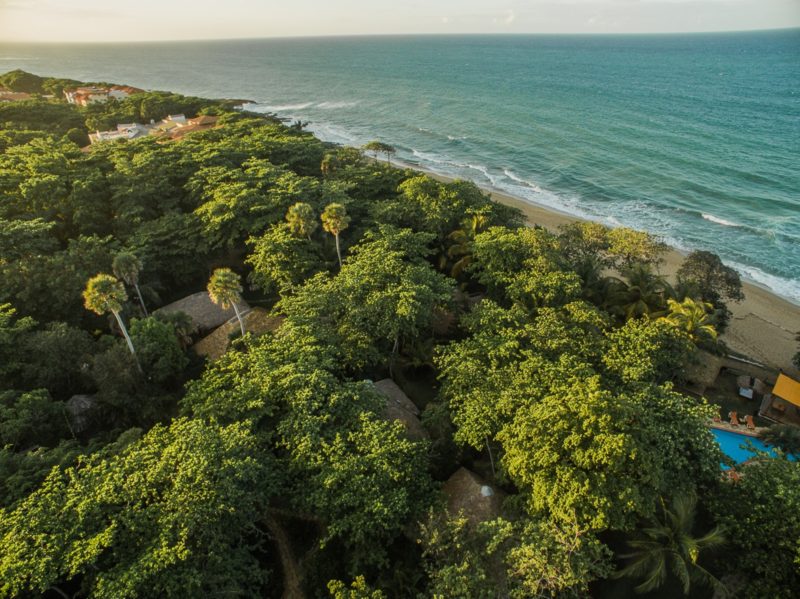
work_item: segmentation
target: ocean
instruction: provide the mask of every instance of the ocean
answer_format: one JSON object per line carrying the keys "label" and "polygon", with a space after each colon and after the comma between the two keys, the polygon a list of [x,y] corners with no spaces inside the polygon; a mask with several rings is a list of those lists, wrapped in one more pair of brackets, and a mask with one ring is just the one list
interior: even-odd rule
{"label": "ocean", "polygon": [[800,303],[800,29],[773,32],[626,36],[421,36],[318,38],[96,45],[0,45],[0,73],[18,67],[38,74],[123,83],[208,97],[240,98],[255,101],[251,109],[309,123],[308,128],[324,140],[357,146],[375,138],[396,146],[398,160],[443,174],[464,178],[547,207],[614,226],[622,225],[650,231],[680,250],[706,249],[717,253],[745,277]]}

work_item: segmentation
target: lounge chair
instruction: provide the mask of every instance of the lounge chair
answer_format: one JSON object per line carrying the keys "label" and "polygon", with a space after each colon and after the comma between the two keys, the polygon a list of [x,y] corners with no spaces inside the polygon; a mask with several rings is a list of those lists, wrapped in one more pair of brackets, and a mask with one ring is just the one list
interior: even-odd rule
{"label": "lounge chair", "polygon": [[746,418],[746,425],[748,429],[754,429],[755,427],[754,419],[752,415],[747,415]]}
{"label": "lounge chair", "polygon": [[738,415],[736,411],[733,411],[729,413],[730,423],[731,426],[737,426],[739,425],[738,420]]}

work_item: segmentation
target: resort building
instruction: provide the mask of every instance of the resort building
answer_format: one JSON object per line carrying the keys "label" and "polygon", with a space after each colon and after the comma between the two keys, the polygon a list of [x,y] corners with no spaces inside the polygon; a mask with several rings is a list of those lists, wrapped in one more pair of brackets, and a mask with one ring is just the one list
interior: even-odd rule
{"label": "resort building", "polygon": [[0,102],[22,101],[31,99],[33,95],[23,92],[17,92],[6,90],[0,89]]}
{"label": "resort building", "polygon": [[92,144],[103,141],[111,141],[119,139],[134,139],[146,136],[150,134],[150,127],[136,123],[130,123],[128,124],[118,124],[116,130],[104,131],[105,132],[98,131],[89,135],[90,142]]}
{"label": "resort building", "polygon": [[782,373],[778,377],[771,392],[765,395],[760,406],[759,415],[768,420],[778,423],[800,426],[800,382]]}
{"label": "resort building", "polygon": [[68,103],[83,106],[85,106],[96,103],[104,103],[111,99],[118,100],[122,100],[133,94],[142,92],[143,90],[129,86],[116,86],[106,87],[86,86],[73,89],[64,90],[64,94]]}

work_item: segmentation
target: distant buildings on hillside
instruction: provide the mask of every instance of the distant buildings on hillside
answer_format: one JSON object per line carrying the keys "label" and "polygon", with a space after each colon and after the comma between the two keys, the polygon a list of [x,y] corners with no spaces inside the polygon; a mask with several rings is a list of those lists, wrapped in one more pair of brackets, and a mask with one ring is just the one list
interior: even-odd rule
{"label": "distant buildings on hillside", "polygon": [[129,86],[122,86],[116,85],[108,87],[87,86],[64,90],[64,94],[68,103],[83,106],[96,103],[104,103],[111,99],[122,100],[133,94],[143,92],[143,90]]}
{"label": "distant buildings on hillside", "polygon": [[218,121],[218,117],[205,115],[188,119],[182,114],[170,115],[158,123],[143,124],[137,123],[118,124],[116,129],[108,131],[98,131],[89,135],[90,141],[93,144],[100,142],[121,139],[134,139],[150,135],[171,139],[177,139],[191,132],[204,130],[214,127]]}
{"label": "distant buildings on hillside", "polygon": [[33,97],[31,94],[23,92],[16,92],[3,89],[0,89],[0,102],[22,101],[31,99]]}

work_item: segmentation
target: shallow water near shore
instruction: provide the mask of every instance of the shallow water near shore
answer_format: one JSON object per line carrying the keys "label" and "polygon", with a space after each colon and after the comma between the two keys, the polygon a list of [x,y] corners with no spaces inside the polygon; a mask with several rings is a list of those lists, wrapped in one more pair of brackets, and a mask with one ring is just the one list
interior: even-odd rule
{"label": "shallow water near shore", "polygon": [[102,45],[0,45],[0,72],[19,67],[39,74],[118,82],[203,96],[253,99],[255,110],[310,122],[309,128],[325,140],[358,145],[375,138],[396,145],[398,160],[447,175],[463,178],[580,217],[649,230],[681,250],[706,249],[716,252],[745,276],[794,301],[800,301],[800,30],[753,33],[640,36],[492,36],[335,38]]}

